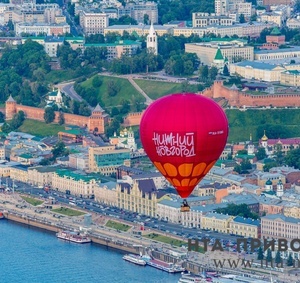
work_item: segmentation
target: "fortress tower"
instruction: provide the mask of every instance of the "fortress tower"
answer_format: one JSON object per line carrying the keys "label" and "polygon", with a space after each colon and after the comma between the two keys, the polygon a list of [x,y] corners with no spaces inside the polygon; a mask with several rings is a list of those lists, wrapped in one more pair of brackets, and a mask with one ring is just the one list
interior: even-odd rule
{"label": "fortress tower", "polygon": [[16,114],[17,110],[16,112],[16,107],[17,103],[16,102],[11,95],[10,95],[6,102],[5,107],[5,119],[7,120],[11,120],[13,118],[14,114]]}
{"label": "fortress tower", "polygon": [[89,118],[88,125],[88,129],[96,133],[104,133],[105,127],[105,126],[108,122],[108,114],[106,114],[99,104],[98,104],[92,112],[91,116]]}

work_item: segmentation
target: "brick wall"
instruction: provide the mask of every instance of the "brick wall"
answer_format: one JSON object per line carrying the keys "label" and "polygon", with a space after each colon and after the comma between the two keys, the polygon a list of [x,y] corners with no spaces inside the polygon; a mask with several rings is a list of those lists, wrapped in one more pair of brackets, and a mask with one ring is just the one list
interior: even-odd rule
{"label": "brick wall", "polygon": [[203,91],[201,94],[207,97],[214,98],[218,98],[223,97],[228,100],[229,104],[232,106],[241,107],[245,105],[248,106],[270,106],[270,105],[278,107],[284,107],[289,106],[293,107],[296,106],[300,107],[300,94],[291,93],[268,95],[256,95],[246,94],[237,90],[232,90],[225,87],[221,81],[215,81],[213,86]]}

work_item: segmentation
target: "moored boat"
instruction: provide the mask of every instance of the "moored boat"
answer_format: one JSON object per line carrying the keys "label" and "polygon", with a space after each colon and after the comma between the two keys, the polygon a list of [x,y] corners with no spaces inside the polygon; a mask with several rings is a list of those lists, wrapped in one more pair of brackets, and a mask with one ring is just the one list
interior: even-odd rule
{"label": "moored boat", "polygon": [[[185,267],[184,269],[182,266],[174,264],[175,263],[165,262],[157,259],[153,259],[149,258],[151,259],[146,259],[147,265],[169,273],[179,273],[185,271]],[[143,258],[144,260],[144,257]]]}
{"label": "moored boat", "polygon": [[91,239],[87,236],[78,232],[64,231],[60,231],[56,234],[57,238],[72,242],[77,243],[83,244],[86,243],[90,243],[91,241]]}
{"label": "moored boat", "polygon": [[196,275],[189,272],[190,273],[184,273],[184,271],[181,275],[181,277],[178,282],[179,283],[207,283],[206,279],[199,275]]}
{"label": "moored boat", "polygon": [[0,219],[4,219],[4,216],[3,212],[0,212]]}
{"label": "moored boat", "polygon": [[141,256],[136,255],[132,254],[127,254],[123,256],[123,259],[130,262],[141,266],[145,266],[147,264],[145,260],[143,260]]}

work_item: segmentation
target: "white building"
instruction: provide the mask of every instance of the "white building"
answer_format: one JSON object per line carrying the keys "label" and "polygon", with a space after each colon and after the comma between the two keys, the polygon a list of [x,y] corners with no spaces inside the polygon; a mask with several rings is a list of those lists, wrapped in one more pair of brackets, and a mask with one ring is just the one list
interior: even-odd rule
{"label": "white building", "polygon": [[182,202],[177,201],[164,199],[157,203],[157,216],[159,219],[166,220],[166,221],[178,224],[182,223],[181,222],[181,214],[182,216],[181,209],[180,210]]}
{"label": "white building", "polygon": [[57,36],[59,35],[63,35],[67,33],[70,33],[70,25],[69,25],[65,23],[57,24],[37,23],[16,23],[15,26],[15,30],[16,36],[21,36],[23,33],[33,35],[46,35],[50,36],[53,35]]}

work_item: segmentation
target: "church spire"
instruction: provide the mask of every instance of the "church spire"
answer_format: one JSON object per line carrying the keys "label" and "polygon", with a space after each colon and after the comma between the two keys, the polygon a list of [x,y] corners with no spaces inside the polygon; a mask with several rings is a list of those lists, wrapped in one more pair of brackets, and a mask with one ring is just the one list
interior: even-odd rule
{"label": "church spire", "polygon": [[158,53],[157,37],[152,21],[151,23],[148,36],[147,37],[147,49],[151,52],[153,52],[156,56]]}

